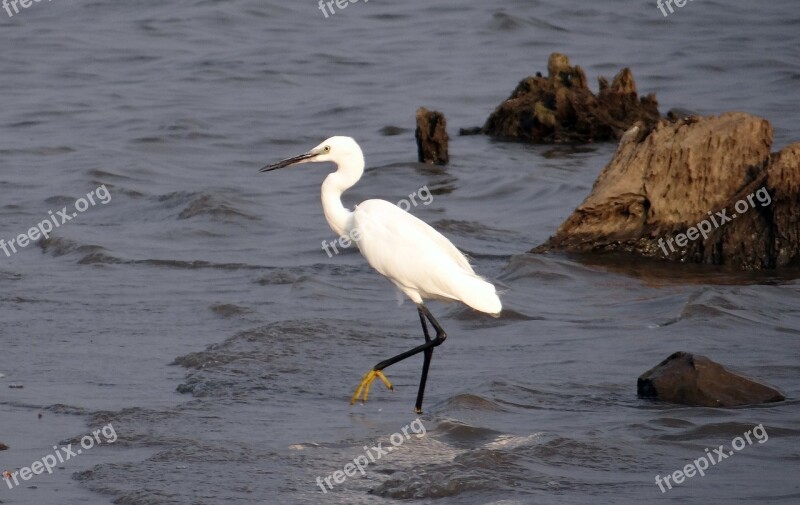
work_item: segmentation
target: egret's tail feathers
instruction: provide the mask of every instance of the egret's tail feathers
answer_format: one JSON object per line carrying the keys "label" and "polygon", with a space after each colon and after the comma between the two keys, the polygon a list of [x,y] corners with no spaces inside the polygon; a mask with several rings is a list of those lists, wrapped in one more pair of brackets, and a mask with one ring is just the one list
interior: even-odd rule
{"label": "egret's tail feathers", "polygon": [[478,311],[494,315],[500,314],[502,308],[502,304],[497,294],[495,286],[491,283],[478,276],[464,273],[460,286],[459,295],[462,302],[474,309]]}

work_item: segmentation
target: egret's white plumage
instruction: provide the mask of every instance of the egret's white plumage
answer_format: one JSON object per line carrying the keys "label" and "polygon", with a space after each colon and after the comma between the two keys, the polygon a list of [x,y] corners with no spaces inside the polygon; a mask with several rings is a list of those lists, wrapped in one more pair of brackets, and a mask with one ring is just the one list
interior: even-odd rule
{"label": "egret's white plumage", "polygon": [[355,236],[361,237],[357,243],[360,251],[372,267],[390,280],[415,303],[420,304],[426,299],[435,299],[449,301],[460,301],[476,310],[492,314],[500,313],[502,307],[493,285],[476,275],[468,260],[447,238],[423,221],[387,201],[374,199],[364,202],[356,207],[351,220]]}
{"label": "egret's white plumage", "polygon": [[[381,378],[387,386],[392,387],[380,370],[394,363],[420,352],[426,353],[416,410],[420,412],[427,371],[433,349],[445,340],[446,334],[423,304],[425,299],[433,299],[462,302],[475,310],[495,315],[501,313],[502,305],[493,285],[476,274],[466,258],[447,238],[423,221],[387,201],[376,199],[364,201],[352,211],[345,208],[341,201],[342,194],[361,179],[364,169],[364,157],[358,144],[351,137],[335,136],[326,140],[305,154],[266,167],[261,171],[268,171],[302,163],[331,161],[337,165],[337,170],[327,176],[322,185],[321,196],[324,215],[332,230],[338,235],[351,237],[356,243],[361,253],[373,268],[392,282],[417,305],[426,339],[426,344],[378,364],[366,375],[353,398],[354,402],[362,392],[366,401],[371,383],[375,378]],[[437,332],[436,339],[430,340],[425,322],[426,318],[433,324]]]}
{"label": "egret's white plumage", "polygon": [[447,238],[423,221],[387,201],[376,199],[364,201],[351,212],[342,205],[341,195],[362,177],[364,166],[363,154],[357,143],[351,137],[331,137],[311,151],[321,153],[308,161],[333,161],[339,169],[326,177],[321,189],[323,210],[327,221],[335,233],[355,238],[357,246],[372,267],[390,280],[415,303],[420,304],[427,298],[462,302],[476,310],[492,314],[500,313],[502,306],[494,286],[476,274],[466,258]]}

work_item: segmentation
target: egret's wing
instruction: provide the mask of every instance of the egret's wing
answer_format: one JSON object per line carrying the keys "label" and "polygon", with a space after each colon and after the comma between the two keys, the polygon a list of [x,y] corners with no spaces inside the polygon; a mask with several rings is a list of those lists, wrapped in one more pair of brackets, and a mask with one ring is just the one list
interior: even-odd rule
{"label": "egret's wing", "polygon": [[379,200],[368,200],[358,206],[353,215],[353,229],[357,231],[358,247],[371,266],[390,279],[408,294],[407,288],[425,295],[460,300],[456,281],[465,275],[478,278],[464,255],[445,237],[426,223],[387,201]]}
{"label": "egret's wing", "polygon": [[[365,201],[357,206],[354,217],[356,221],[360,216],[361,224],[374,228],[379,226],[384,230],[374,230],[378,232],[391,233],[392,237],[402,237],[404,242],[418,245],[428,244],[428,250],[434,250],[452,259],[460,267],[470,273],[475,273],[466,256],[457,248],[445,236],[429,225],[415,216],[384,200],[373,199]],[[391,240],[390,236],[384,236],[384,240]]]}

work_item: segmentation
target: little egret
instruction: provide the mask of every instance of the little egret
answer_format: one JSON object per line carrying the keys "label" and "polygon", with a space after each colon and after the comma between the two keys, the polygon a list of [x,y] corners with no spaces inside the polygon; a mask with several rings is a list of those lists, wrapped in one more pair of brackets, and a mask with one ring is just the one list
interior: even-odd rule
{"label": "little egret", "polygon": [[[422,373],[414,411],[421,413],[424,392],[433,349],[444,342],[447,334],[422,301],[428,299],[459,301],[480,312],[497,315],[501,312],[502,306],[494,285],[476,274],[466,258],[448,239],[423,221],[387,201],[376,199],[365,200],[351,212],[341,203],[341,195],[359,181],[363,174],[365,163],[360,146],[350,137],[336,136],[328,139],[306,153],[263,167],[261,173],[309,162],[334,162],[338,169],[326,177],[321,187],[322,208],[329,226],[338,235],[351,237],[370,265],[393,283],[416,304],[425,340],[423,344],[379,363],[364,375],[351,400],[352,405],[360,398],[366,403],[372,382],[378,378],[392,391],[392,385],[383,373],[384,369],[413,355],[424,353]],[[430,322],[436,332],[435,339],[430,337],[426,320]]]}

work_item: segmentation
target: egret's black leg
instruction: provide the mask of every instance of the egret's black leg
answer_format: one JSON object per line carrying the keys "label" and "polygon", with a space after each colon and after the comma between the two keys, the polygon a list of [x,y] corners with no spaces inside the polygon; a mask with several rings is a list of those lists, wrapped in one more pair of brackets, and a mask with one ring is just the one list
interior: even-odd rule
{"label": "egret's black leg", "polygon": [[[418,304],[418,310],[426,339],[425,343],[401,354],[378,363],[373,369],[373,371],[380,371],[396,363],[424,351],[425,357],[423,365],[423,370],[415,410],[421,413],[421,404],[427,378],[427,374],[433,352],[433,348],[442,344],[445,340],[447,336],[444,330],[424,305]],[[431,339],[429,335],[425,319],[431,323],[436,331],[436,337]]]}
{"label": "egret's black leg", "polygon": [[437,333],[437,339],[440,338],[443,342],[446,338],[446,334],[443,328],[439,324],[430,312],[423,304],[418,305],[418,310],[425,315],[428,320],[434,327]]}
{"label": "egret's black leg", "polygon": [[[433,348],[429,348],[424,351],[424,360],[417,398],[415,405],[415,412],[420,415],[422,412],[421,408],[427,379],[428,371],[433,352]],[[424,313],[418,307],[418,312],[426,343],[431,341],[426,322]]]}
{"label": "egret's black leg", "polygon": [[437,346],[444,342],[447,336],[444,330],[432,316],[426,307],[419,305],[418,307],[420,312],[428,319],[434,327],[437,333],[435,338],[425,343],[410,350],[388,359],[381,362],[376,365],[372,370],[380,371],[396,363],[426,350]]}
{"label": "egret's black leg", "polygon": [[418,314],[420,318],[421,324],[426,342],[429,342],[431,339],[429,335],[424,313],[418,306]]}

